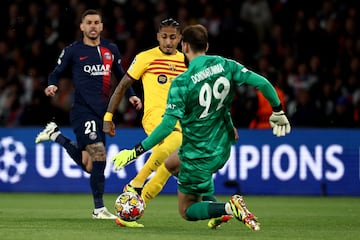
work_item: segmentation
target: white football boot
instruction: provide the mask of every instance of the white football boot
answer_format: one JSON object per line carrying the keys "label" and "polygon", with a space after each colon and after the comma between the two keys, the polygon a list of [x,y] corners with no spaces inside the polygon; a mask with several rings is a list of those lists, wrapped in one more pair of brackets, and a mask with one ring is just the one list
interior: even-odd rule
{"label": "white football boot", "polygon": [[108,211],[106,207],[104,207],[100,209],[94,209],[94,211],[92,213],[92,218],[95,219],[117,219],[117,217],[113,214]]}
{"label": "white football boot", "polygon": [[61,133],[56,123],[54,122],[49,122],[46,126],[37,136],[35,140],[35,143],[39,143],[45,141],[55,141],[56,137]]}

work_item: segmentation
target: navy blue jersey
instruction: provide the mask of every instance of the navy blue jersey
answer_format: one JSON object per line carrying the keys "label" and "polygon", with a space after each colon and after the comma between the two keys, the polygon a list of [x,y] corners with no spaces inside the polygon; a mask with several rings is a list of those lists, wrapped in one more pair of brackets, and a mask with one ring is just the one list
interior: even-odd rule
{"label": "navy blue jersey", "polygon": [[[117,79],[120,80],[124,74],[124,72],[121,66],[121,55],[116,45],[102,38],[99,46],[91,46],[85,45],[81,39],[74,42],[70,45],[64,48],[58,59],[57,65],[49,77],[48,81],[48,85],[54,85],[58,86],[58,80],[60,76],[66,69],[70,67],[72,72],[72,79],[75,89],[74,103],[73,110],[81,112],[81,109],[90,109],[102,118],[106,110],[110,95],[111,74],[114,73]],[[127,96],[135,95],[131,87],[127,94]]]}

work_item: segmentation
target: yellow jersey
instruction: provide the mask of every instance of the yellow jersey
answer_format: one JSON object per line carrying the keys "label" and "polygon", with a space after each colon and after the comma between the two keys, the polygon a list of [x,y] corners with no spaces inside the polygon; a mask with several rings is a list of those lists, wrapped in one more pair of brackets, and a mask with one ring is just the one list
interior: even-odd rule
{"label": "yellow jersey", "polygon": [[[142,81],[144,94],[144,113],[142,123],[144,130],[148,134],[161,122],[166,106],[168,93],[172,80],[187,69],[184,60],[184,54],[178,51],[173,55],[164,54],[157,46],[153,48],[142,52],[136,55],[129,68],[126,73],[133,79]],[[176,127],[180,128],[179,123]]]}

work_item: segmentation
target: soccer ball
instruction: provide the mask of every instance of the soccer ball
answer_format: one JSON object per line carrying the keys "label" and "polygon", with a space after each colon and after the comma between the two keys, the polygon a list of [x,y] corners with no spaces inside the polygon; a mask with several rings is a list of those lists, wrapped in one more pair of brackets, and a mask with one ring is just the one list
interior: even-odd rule
{"label": "soccer ball", "polygon": [[141,218],[145,208],[145,204],[144,201],[141,196],[135,193],[131,192],[122,192],[117,198],[115,202],[115,211],[117,215],[117,216],[126,221],[135,221]]}
{"label": "soccer ball", "polygon": [[27,163],[25,158],[26,154],[26,149],[22,142],[17,141],[12,137],[5,137],[0,140],[0,182],[9,183],[13,184],[18,182],[21,180],[21,176],[26,172],[27,167]]}

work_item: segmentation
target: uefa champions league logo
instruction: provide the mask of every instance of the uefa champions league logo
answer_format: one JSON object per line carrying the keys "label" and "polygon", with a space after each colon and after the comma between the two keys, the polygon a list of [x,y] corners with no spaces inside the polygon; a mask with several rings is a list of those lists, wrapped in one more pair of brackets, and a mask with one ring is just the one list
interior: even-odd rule
{"label": "uefa champions league logo", "polygon": [[0,181],[6,183],[11,183],[11,184],[19,182],[21,180],[21,176],[25,173],[28,165],[25,158],[26,154],[26,149],[22,142],[17,141],[12,137],[5,137],[0,140]]}

